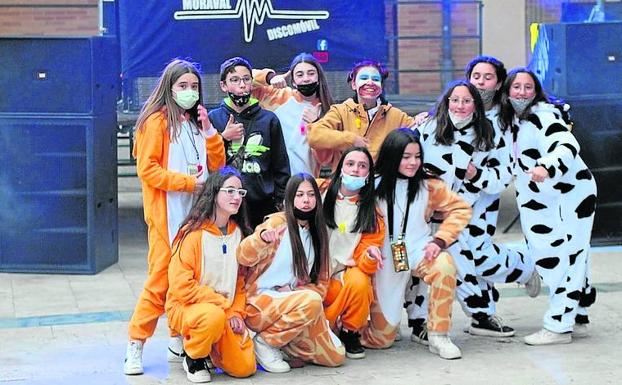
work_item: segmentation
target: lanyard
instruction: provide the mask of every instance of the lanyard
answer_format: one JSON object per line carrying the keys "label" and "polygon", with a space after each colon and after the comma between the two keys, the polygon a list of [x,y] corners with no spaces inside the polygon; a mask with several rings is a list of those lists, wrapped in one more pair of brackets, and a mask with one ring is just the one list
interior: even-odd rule
{"label": "lanyard", "polygon": [[[402,219],[402,231],[399,239],[403,239],[405,236],[406,228],[407,224],[410,205],[408,201],[408,194],[406,194],[406,209],[404,215]],[[394,205],[388,205],[388,212],[389,230],[389,234],[390,242],[393,242],[393,216],[394,218],[393,211]]]}

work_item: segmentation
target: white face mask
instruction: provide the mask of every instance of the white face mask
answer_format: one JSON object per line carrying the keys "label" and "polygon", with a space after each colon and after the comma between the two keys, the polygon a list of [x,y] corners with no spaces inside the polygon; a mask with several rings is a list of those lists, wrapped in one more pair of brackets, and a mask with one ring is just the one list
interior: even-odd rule
{"label": "white face mask", "polygon": [[189,89],[187,90],[173,91],[173,98],[178,105],[183,109],[187,110],[193,107],[199,99],[199,95],[198,91]]}
{"label": "white face mask", "polygon": [[448,111],[449,115],[449,117],[452,123],[457,129],[461,129],[468,125],[471,122],[473,118],[473,112],[468,115],[464,117],[459,117],[454,114],[450,111]]}
{"label": "white face mask", "polygon": [[522,115],[526,108],[531,104],[534,99],[534,97],[533,97],[526,99],[510,98],[512,97],[509,98],[511,104],[514,109],[517,116],[518,116]]}

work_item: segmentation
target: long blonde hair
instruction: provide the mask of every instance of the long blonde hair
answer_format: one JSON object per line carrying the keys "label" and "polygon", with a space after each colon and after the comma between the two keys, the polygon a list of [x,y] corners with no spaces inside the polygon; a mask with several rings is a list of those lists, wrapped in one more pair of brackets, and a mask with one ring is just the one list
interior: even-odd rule
{"label": "long blonde hair", "polygon": [[[145,122],[149,116],[160,111],[166,116],[167,124],[167,131],[172,138],[176,138],[182,122],[181,116],[184,112],[188,113],[190,121],[197,127],[199,127],[197,106],[202,103],[200,72],[195,64],[185,60],[178,59],[174,59],[165,67],[154,90],[146,101],[141,110],[135,126],[137,130],[143,130]],[[197,76],[199,83],[199,100],[190,110],[185,110],[177,105],[173,97],[172,87],[179,78],[186,73],[191,73]]]}

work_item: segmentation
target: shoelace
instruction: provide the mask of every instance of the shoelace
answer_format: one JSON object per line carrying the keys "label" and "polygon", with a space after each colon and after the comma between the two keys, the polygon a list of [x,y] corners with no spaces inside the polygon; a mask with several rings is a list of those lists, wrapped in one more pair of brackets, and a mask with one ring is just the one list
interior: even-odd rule
{"label": "shoelace", "polygon": [[130,354],[129,354],[132,360],[139,359],[141,355],[141,353],[140,344],[136,343],[131,343],[130,346]]}
{"label": "shoelace", "polygon": [[493,315],[489,317],[490,323],[496,327],[501,331],[503,330],[504,324],[502,318],[497,315]]}

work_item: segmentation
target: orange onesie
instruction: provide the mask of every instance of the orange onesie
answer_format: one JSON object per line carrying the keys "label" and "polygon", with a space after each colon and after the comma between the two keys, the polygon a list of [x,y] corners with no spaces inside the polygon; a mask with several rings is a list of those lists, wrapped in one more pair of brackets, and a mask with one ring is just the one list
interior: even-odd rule
{"label": "orange onesie", "polygon": [[[168,284],[167,272],[171,254],[171,234],[174,230],[168,220],[167,200],[170,192],[183,192],[191,195],[196,185],[196,177],[179,172],[169,170],[169,159],[173,154],[168,152],[172,146],[166,118],[162,111],[149,116],[142,128],[136,131],[136,138],[133,154],[137,161],[137,173],[141,181],[143,198],[144,218],[148,228],[148,275],[130,321],[128,331],[130,339],[143,341],[153,335],[159,316],[164,313],[164,305]],[[213,172],[225,165],[224,143],[219,134],[204,139],[205,149],[198,149],[206,155],[206,163],[202,166]]]}
{"label": "orange onesie", "polygon": [[235,316],[243,319],[245,315],[244,309],[245,305],[244,279],[237,262],[235,251],[240,242],[242,235],[234,221],[230,220],[227,227],[227,235],[223,235],[218,227],[211,223],[204,224],[202,228],[191,232],[181,239],[175,241],[175,253],[171,259],[169,267],[169,290],[167,295],[166,310],[170,328],[184,337],[184,351],[193,359],[205,358],[209,355],[215,365],[230,375],[236,377],[247,377],[255,372],[256,366],[252,340],[246,328],[242,334],[234,333],[229,323],[229,319]]}

